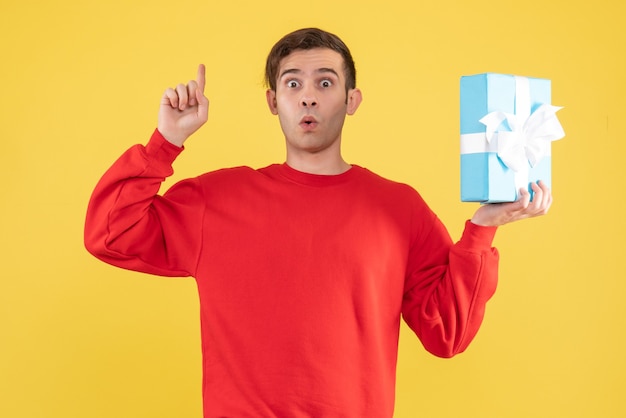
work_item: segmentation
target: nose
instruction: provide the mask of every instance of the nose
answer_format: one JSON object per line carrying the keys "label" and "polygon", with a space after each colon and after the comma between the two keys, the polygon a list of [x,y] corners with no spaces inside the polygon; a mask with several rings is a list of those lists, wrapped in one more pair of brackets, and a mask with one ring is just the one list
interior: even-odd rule
{"label": "nose", "polygon": [[311,89],[304,89],[302,93],[301,102],[301,106],[306,107],[304,108],[316,107],[317,105],[317,101],[316,97],[314,93]]}
{"label": "nose", "polygon": [[304,98],[303,98],[301,103],[303,107],[307,108],[311,107],[315,107],[317,106],[317,102],[314,98],[310,98],[306,97]]}

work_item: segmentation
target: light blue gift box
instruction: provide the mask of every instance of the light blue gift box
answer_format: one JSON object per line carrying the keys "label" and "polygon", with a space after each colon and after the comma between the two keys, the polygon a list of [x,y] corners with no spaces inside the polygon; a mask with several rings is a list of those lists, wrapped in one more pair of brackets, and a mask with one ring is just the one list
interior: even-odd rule
{"label": "light blue gift box", "polygon": [[[516,201],[518,193],[514,171],[507,167],[498,155],[494,143],[486,142],[486,126],[479,120],[492,112],[499,111],[516,115],[516,76],[490,73],[461,77],[460,93],[461,169],[461,200],[467,202],[476,202],[491,203]],[[530,113],[534,112],[541,104],[551,104],[551,80],[525,77],[528,81],[530,100]],[[531,195],[530,183],[541,180],[551,187],[551,154],[545,155],[534,167],[528,167],[528,178],[526,184]],[[505,120],[496,131],[512,131]]]}

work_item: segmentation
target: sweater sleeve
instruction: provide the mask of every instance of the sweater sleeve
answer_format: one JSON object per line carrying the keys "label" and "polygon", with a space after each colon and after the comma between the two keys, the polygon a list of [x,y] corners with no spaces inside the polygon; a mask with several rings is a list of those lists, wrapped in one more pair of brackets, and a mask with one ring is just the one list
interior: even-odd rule
{"label": "sweater sleeve", "polygon": [[164,179],[173,174],[172,163],[183,149],[166,141],[156,129],[147,145],[136,145],[124,153],[101,178],[92,194],[87,210],[84,233],[84,243],[89,252],[104,262],[127,269],[165,276],[189,276],[194,274],[201,246],[203,207],[202,191],[197,179],[186,180],[174,185],[163,197],[157,194]]}
{"label": "sweater sleeve", "polygon": [[478,226],[467,220],[461,239],[453,245],[447,231],[439,219],[435,217],[430,231],[417,239],[413,246],[403,302],[403,317],[428,351],[437,356],[449,358],[464,351],[476,335],[483,320],[486,304],[494,293],[497,285],[499,255],[497,249],[490,247],[497,228]]}

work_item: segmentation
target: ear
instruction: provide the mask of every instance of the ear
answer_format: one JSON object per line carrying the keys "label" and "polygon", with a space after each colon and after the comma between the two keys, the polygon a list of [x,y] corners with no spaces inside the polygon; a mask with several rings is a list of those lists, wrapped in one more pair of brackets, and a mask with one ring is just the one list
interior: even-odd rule
{"label": "ear", "polygon": [[348,91],[347,98],[347,108],[346,113],[349,115],[353,115],[358,108],[362,100],[362,94],[360,90],[355,88]]}
{"label": "ear", "polygon": [[278,113],[277,106],[276,93],[274,90],[268,89],[266,92],[266,98],[268,106],[270,110],[273,115],[277,115]]}

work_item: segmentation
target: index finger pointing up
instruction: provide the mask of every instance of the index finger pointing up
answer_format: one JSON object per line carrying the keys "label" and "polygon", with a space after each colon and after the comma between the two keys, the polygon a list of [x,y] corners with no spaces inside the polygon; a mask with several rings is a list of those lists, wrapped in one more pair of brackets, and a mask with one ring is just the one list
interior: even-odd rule
{"label": "index finger pointing up", "polygon": [[205,85],[205,66],[204,64],[200,64],[198,68],[197,75],[197,81],[199,90],[203,93],[204,93]]}

